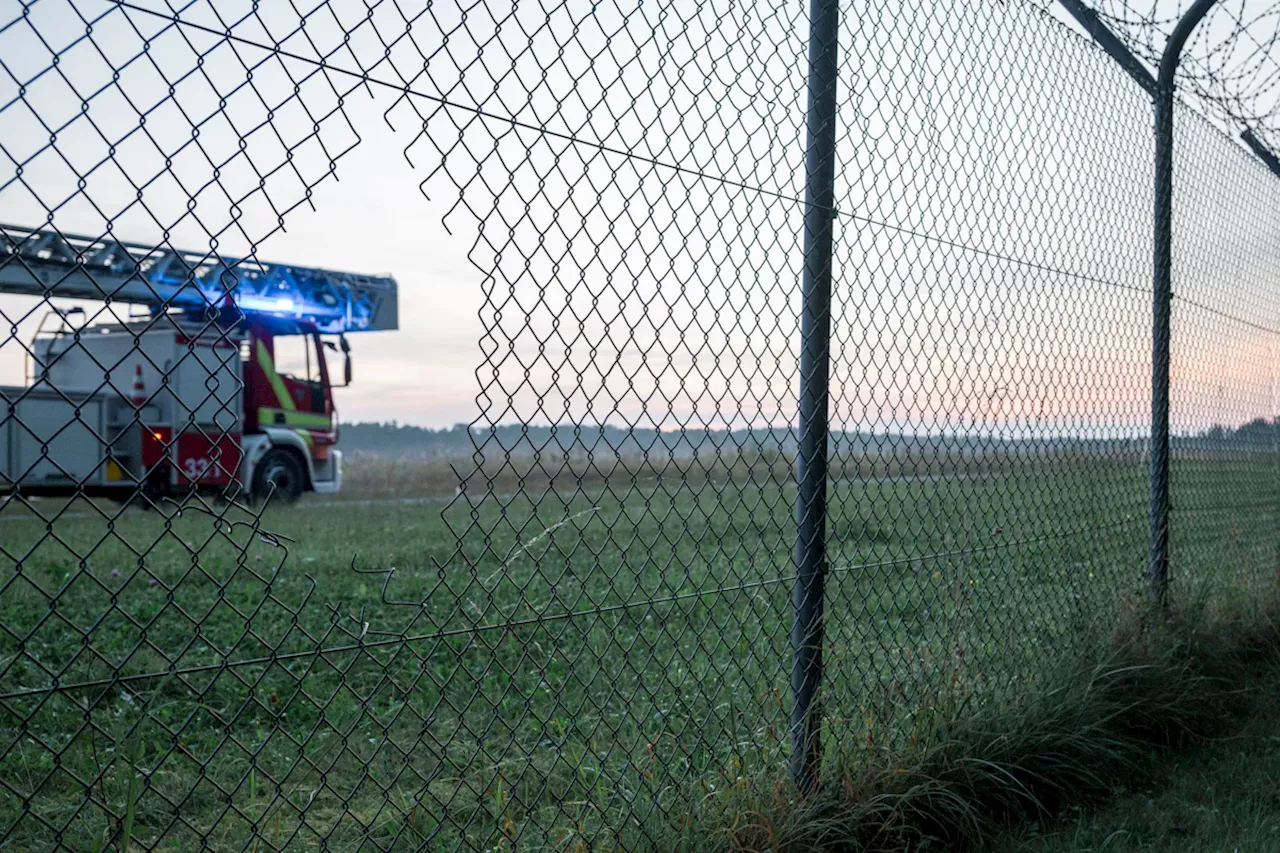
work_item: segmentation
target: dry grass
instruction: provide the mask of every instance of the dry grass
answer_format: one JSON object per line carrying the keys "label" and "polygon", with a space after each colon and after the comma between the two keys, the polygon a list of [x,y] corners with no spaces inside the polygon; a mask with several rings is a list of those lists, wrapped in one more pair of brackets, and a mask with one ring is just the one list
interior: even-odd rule
{"label": "dry grass", "polygon": [[[794,482],[795,456],[775,450],[726,450],[705,455],[623,454],[604,456],[545,454],[504,455],[491,450],[480,462],[468,457],[419,456],[393,457],[357,455],[348,458],[344,466],[343,495],[356,498],[451,497],[462,487],[471,495],[525,493],[589,491],[607,485],[612,488],[651,487],[666,484],[683,490],[709,484],[745,483],[783,485]],[[1027,472],[1030,467],[1026,455],[1008,452],[939,454],[889,453],[833,457],[829,468],[832,480],[906,478],[934,478]],[[1045,453],[1034,467],[1036,471],[1097,470],[1106,465],[1095,459],[1074,458]],[[1116,460],[1116,465],[1132,464],[1132,460]]]}

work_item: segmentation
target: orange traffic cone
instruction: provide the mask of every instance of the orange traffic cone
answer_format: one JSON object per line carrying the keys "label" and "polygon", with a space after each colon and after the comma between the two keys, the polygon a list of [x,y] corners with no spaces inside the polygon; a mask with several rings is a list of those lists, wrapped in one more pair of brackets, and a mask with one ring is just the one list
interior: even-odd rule
{"label": "orange traffic cone", "polygon": [[146,404],[147,398],[141,364],[135,365],[135,372],[130,395],[130,402],[136,407],[140,407]]}

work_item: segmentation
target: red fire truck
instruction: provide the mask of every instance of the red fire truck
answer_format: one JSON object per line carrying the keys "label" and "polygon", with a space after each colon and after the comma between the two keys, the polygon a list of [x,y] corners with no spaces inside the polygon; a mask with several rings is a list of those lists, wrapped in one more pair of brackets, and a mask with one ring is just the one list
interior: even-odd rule
{"label": "red fire truck", "polygon": [[[0,491],[30,495],[74,494],[156,498],[199,490],[291,501],[307,490],[330,494],[340,490],[342,462],[333,389],[351,384],[352,368],[348,334],[397,328],[397,288],[394,279],[244,260],[0,224],[0,292],[97,301],[106,306],[144,306],[144,315],[117,320],[118,309],[95,312],[109,321],[91,321],[84,307],[51,308],[26,349],[26,384],[0,387]],[[336,377],[329,355],[342,356]]]}

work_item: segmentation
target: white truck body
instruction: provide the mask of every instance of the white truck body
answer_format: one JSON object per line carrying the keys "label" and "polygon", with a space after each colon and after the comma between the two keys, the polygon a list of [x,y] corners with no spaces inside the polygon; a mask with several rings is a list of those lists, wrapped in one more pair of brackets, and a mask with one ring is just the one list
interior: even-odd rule
{"label": "white truck body", "polygon": [[290,448],[305,471],[306,489],[333,494],[341,488],[341,452],[333,447],[318,461],[307,440],[296,430],[266,425],[247,435],[244,429],[245,364],[249,346],[245,332],[189,323],[174,315],[158,315],[138,322],[69,328],[37,336],[33,343],[28,386],[0,386],[0,491],[19,485],[25,492],[131,493],[162,467],[163,486],[225,488],[234,485],[239,492],[252,495],[257,466],[273,447]]}

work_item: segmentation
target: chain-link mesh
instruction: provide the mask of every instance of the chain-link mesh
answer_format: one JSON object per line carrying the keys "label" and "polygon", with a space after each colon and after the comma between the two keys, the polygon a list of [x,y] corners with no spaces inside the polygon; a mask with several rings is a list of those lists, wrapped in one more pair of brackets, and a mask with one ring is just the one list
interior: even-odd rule
{"label": "chain-link mesh", "polygon": [[[789,761],[797,499],[796,470],[805,225],[809,18],[801,4],[752,0],[467,5],[374,0],[297,3],[7,0],[0,7],[0,208],[3,212],[0,464],[0,845],[15,850],[665,850],[721,810],[782,789]],[[925,741],[940,719],[1017,697],[1143,600],[1146,568],[1152,341],[1152,106],[1122,68],[1038,3],[881,1],[840,10],[837,98],[821,726],[828,772]],[[1177,126],[1174,229],[1173,473],[1174,596],[1262,601],[1277,563],[1276,181],[1254,158],[1186,109]],[[305,207],[327,217],[322,189],[355,147],[390,133],[482,276],[473,455],[452,461],[452,499],[382,502],[326,497],[280,507],[303,489],[333,492],[341,482],[333,394],[341,369],[321,335],[367,328],[386,285],[370,277],[276,264],[272,241]]]}
{"label": "chain-link mesh", "polygon": [[859,473],[833,479],[829,529],[834,588],[828,591],[828,633],[841,663],[827,674],[844,743],[871,740],[886,748],[929,731],[932,710],[1016,695],[1056,674],[1055,663],[1115,620],[1123,603],[1140,600],[1147,539],[1146,437],[1149,433],[1151,325],[1151,110],[1145,96],[1112,61],[1035,9],[978,3],[946,12],[916,4],[882,3],[869,15],[846,16],[842,84],[840,158],[841,212],[836,248],[832,418],[836,466]]}
{"label": "chain-link mesh", "polygon": [[1279,293],[1274,285],[1280,247],[1275,239],[1277,178],[1244,150],[1224,143],[1218,130],[1189,110],[1178,117],[1175,157],[1175,180],[1171,413],[1174,441],[1171,529],[1174,583],[1184,597],[1219,599],[1234,591],[1230,601],[1263,605],[1279,569],[1276,466],[1280,459],[1277,412],[1280,372],[1277,360]]}

